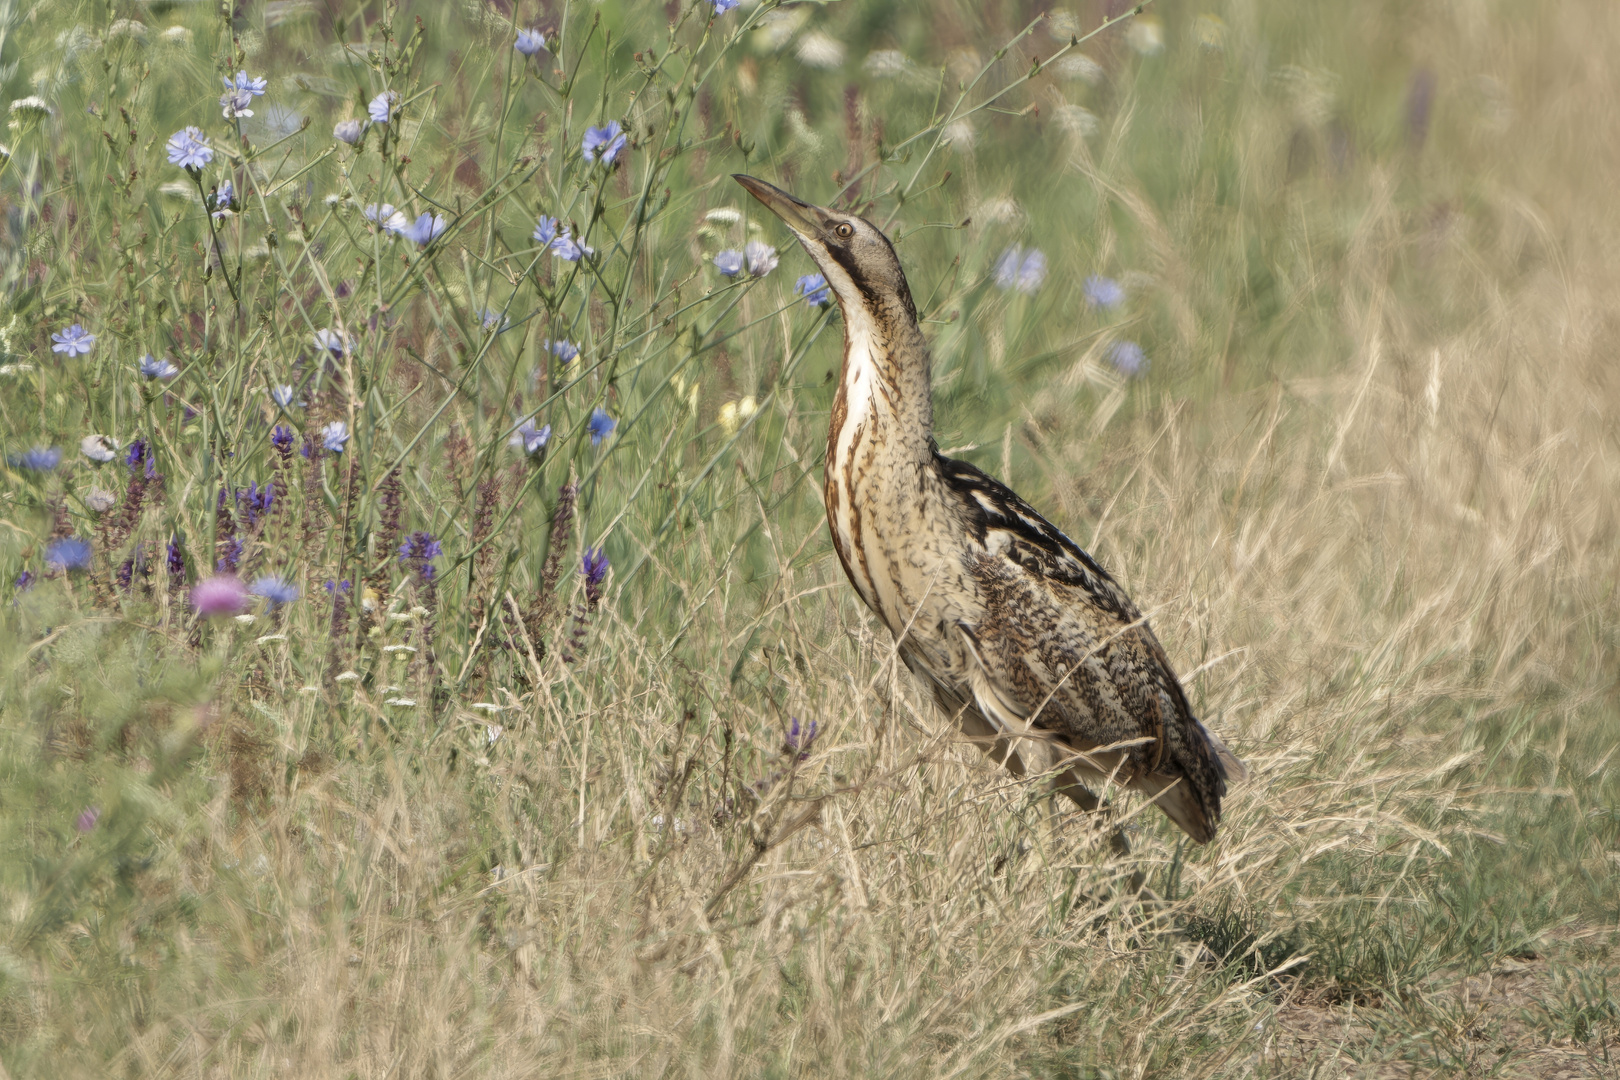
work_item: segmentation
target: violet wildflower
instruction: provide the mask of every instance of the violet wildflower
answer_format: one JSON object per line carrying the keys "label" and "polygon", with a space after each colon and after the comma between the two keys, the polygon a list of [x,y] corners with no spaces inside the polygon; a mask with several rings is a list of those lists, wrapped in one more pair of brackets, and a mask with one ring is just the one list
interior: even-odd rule
{"label": "violet wildflower", "polygon": [[415,572],[424,583],[433,583],[437,571],[432,561],[442,554],[442,548],[430,532],[417,531],[409,534],[398,550],[400,563],[409,571]]}
{"label": "violet wildflower", "polygon": [[777,267],[779,259],[775,248],[761,241],[755,240],[745,245],[744,253],[749,273],[755,277],[764,277]]}
{"label": "violet wildflower", "polygon": [[549,424],[537,428],[533,417],[523,421],[512,434],[508,440],[510,446],[528,455],[533,456],[543,452],[551,436],[551,428]]}
{"label": "violet wildflower", "polygon": [[487,331],[493,330],[498,333],[503,332],[510,326],[510,320],[502,311],[486,307],[482,312],[480,318],[482,328]]}
{"label": "violet wildflower", "polygon": [[1116,309],[1122,306],[1126,299],[1125,290],[1118,282],[1108,277],[1094,275],[1086,278],[1082,287],[1083,296],[1089,306],[1095,309]]}
{"label": "violet wildflower", "polygon": [[565,365],[573,362],[580,354],[580,348],[569,340],[560,340],[549,343],[548,347],[550,352],[560,360]]}
{"label": "violet wildflower", "polygon": [[179,368],[166,358],[157,358],[150,354],[145,354],[139,362],[139,373],[145,378],[165,381],[174,378],[179,372]]}
{"label": "violet wildflower", "polygon": [[80,448],[82,454],[96,464],[104,464],[113,460],[117,455],[119,445],[117,441],[108,436],[100,434],[90,434],[81,439]]}
{"label": "violet wildflower", "polygon": [[599,161],[605,164],[611,164],[627,143],[627,136],[622,131],[618,121],[611,121],[603,127],[589,127],[583,138],[582,151],[585,161]]}
{"label": "violet wildflower", "polygon": [[364,130],[361,121],[352,118],[340,121],[334,125],[333,134],[335,138],[349,145],[355,145],[360,141]]}
{"label": "violet wildflower", "polygon": [[298,599],[300,592],[296,585],[280,577],[272,575],[266,575],[258,578],[250,585],[248,591],[253,595],[261,597],[268,601],[269,610],[274,611],[278,606],[287,605]]}
{"label": "violet wildflower", "polygon": [[531,238],[545,247],[550,247],[558,235],[559,231],[559,222],[557,218],[542,214],[538,218],[537,225]]}
{"label": "violet wildflower", "polygon": [[713,259],[713,265],[723,275],[729,277],[736,277],[743,269],[744,261],[743,252],[733,249],[726,249],[716,254]]}
{"label": "violet wildflower", "polygon": [[321,431],[321,438],[322,444],[327,451],[335,454],[342,453],[345,445],[350,436],[346,423],[342,421],[334,421],[324,426]]}
{"label": "violet wildflower", "polygon": [[395,115],[400,101],[400,96],[397,92],[390,90],[380,94],[368,103],[368,114],[372,122],[379,124],[389,124]]}
{"label": "violet wildflower", "polygon": [[169,137],[166,143],[169,162],[185,169],[199,171],[212,161],[213,153],[207,138],[201,130],[193,126],[188,126]]}
{"label": "violet wildflower", "polygon": [[401,230],[401,234],[424,248],[434,239],[443,234],[447,226],[445,218],[441,215],[423,213],[410,225]]}
{"label": "violet wildflower", "polygon": [[1119,341],[1110,346],[1106,355],[1109,362],[1115,369],[1128,377],[1138,377],[1144,375],[1148,362],[1142,349],[1137,343],[1130,341]]}
{"label": "violet wildflower", "polygon": [[514,47],[516,51],[526,57],[532,57],[542,51],[546,50],[544,35],[539,30],[520,30],[517,35]]}
{"label": "violet wildflower", "polygon": [[290,452],[294,439],[293,430],[287,425],[278,424],[273,429],[271,437],[272,444],[277,451],[284,455]]}
{"label": "violet wildflower", "polygon": [[739,6],[741,0],[711,0],[713,7],[715,16],[723,15]]}
{"label": "violet wildflower", "polygon": [[57,467],[61,459],[61,450],[53,447],[36,446],[11,459],[13,466],[34,472],[48,472]]}
{"label": "violet wildflower", "polygon": [[603,585],[609,569],[609,562],[603,547],[593,548],[586,547],[582,558],[581,573],[585,580],[586,597],[589,607],[594,610],[601,599]]}
{"label": "violet wildflower", "polygon": [[797,281],[795,287],[795,294],[804,297],[807,302],[814,306],[826,307],[831,304],[830,292],[825,277],[819,273],[800,277]]}
{"label": "violet wildflower", "polygon": [[995,283],[1004,290],[1015,290],[1027,294],[1033,294],[1040,287],[1046,275],[1046,259],[1043,253],[1033,248],[1027,250],[1017,246],[1008,248],[997,261],[994,273]]}
{"label": "violet wildflower", "polygon": [[92,806],[84,809],[77,817],[75,821],[75,828],[80,834],[88,833],[94,829],[101,815],[101,810],[97,807]]}
{"label": "violet wildflower", "polygon": [[14,587],[17,592],[25,592],[32,588],[35,581],[35,575],[27,570],[23,570],[14,581]]}
{"label": "violet wildflower", "polygon": [[217,575],[201,581],[191,589],[190,604],[200,614],[206,617],[239,614],[247,605],[247,593],[241,581],[233,575]]}
{"label": "violet wildflower", "polygon": [[617,425],[617,421],[604,410],[599,405],[593,411],[588,422],[588,428],[593,446],[597,446],[606,438],[612,434]]}
{"label": "violet wildflower", "polygon": [[787,735],[786,745],[789,752],[796,752],[800,761],[808,759],[810,746],[818,735],[818,723],[813,719],[806,728],[801,728],[799,720],[795,717],[790,717],[790,729]]}
{"label": "violet wildflower", "polygon": [[65,354],[69,357],[89,353],[92,349],[96,340],[96,336],[88,332],[77,322],[58,333],[53,333],[51,337],[53,342],[52,351]]}
{"label": "violet wildflower", "polygon": [[324,582],[323,587],[327,593],[335,597],[350,593],[353,587],[352,581],[348,579],[337,581],[329,579]]}
{"label": "violet wildflower", "polygon": [[171,538],[166,547],[166,557],[167,569],[172,583],[177,585],[183,583],[185,574],[184,554],[177,534],[172,534]]}
{"label": "violet wildflower", "polygon": [[313,340],[316,347],[328,351],[335,357],[342,357],[345,351],[346,343],[343,335],[334,329],[325,328],[315,331]]}
{"label": "violet wildflower", "polygon": [[269,514],[274,505],[275,488],[273,483],[268,483],[261,488],[256,482],[252,482],[245,488],[239,488],[233,494],[233,500],[239,513],[243,516],[250,527],[256,525],[259,520]]}
{"label": "violet wildflower", "polygon": [[227,179],[215,189],[209,201],[213,207],[212,216],[216,219],[221,219],[234,212],[236,205],[234,189],[231,180]]}
{"label": "violet wildflower", "polygon": [[92,551],[90,543],[82,538],[74,537],[67,537],[51,541],[45,546],[45,564],[67,571],[88,569],[91,565]]}
{"label": "violet wildflower", "polygon": [[273,402],[281,408],[286,409],[293,407],[295,393],[295,388],[289,384],[277,384],[270,387],[270,396]]}
{"label": "violet wildflower", "polygon": [[247,93],[251,96],[263,96],[266,92],[268,83],[266,78],[260,77],[251,77],[244,71],[239,71],[233,83],[229,78],[224,80],[227,89],[233,88]]}

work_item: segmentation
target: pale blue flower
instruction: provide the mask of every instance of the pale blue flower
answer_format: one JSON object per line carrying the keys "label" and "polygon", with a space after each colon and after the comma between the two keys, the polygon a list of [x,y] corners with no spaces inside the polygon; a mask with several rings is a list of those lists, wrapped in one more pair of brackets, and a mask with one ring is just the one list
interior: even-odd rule
{"label": "pale blue flower", "polygon": [[594,248],[578,243],[571,235],[569,230],[565,228],[552,242],[551,249],[553,253],[557,258],[570,262],[578,262],[582,256],[594,255]]}
{"label": "pale blue flower", "polygon": [[1111,278],[1093,275],[1086,278],[1082,288],[1083,295],[1087,303],[1093,308],[1116,309],[1123,305],[1126,299],[1126,292],[1119,283]]}
{"label": "pale blue flower", "polygon": [[57,567],[65,571],[86,570],[91,566],[92,552],[90,543],[82,538],[69,537],[50,541],[45,547],[45,560],[48,566]]}
{"label": "pale blue flower", "polygon": [[227,89],[219,98],[223,117],[228,120],[244,117],[252,117],[254,113],[251,107],[254,95],[250,91],[236,88],[228,79],[224,81]]}
{"label": "pale blue flower", "polygon": [[410,225],[401,230],[401,235],[423,247],[442,234],[447,228],[446,219],[441,215],[423,213]]}
{"label": "pale blue flower", "polygon": [[749,242],[745,247],[744,254],[751,276],[762,277],[768,274],[777,267],[779,260],[776,250],[768,244],[758,240]]}
{"label": "pale blue flower", "polygon": [[173,378],[179,373],[179,368],[166,358],[160,359],[146,353],[139,362],[139,373],[144,377],[149,379],[166,380]]}
{"label": "pale blue flower", "polygon": [[333,134],[335,138],[347,144],[353,145],[359,142],[363,134],[363,126],[360,120],[351,118],[340,121],[334,125]]}
{"label": "pale blue flower", "polygon": [[549,350],[565,364],[571,363],[579,356],[580,348],[569,340],[560,340],[549,343]]}
{"label": "pale blue flower", "polygon": [[1106,355],[1109,362],[1117,370],[1128,377],[1138,377],[1145,374],[1148,362],[1142,349],[1137,343],[1130,341],[1118,341],[1109,347]]}
{"label": "pale blue flower", "polygon": [[593,446],[597,446],[606,438],[612,434],[618,423],[599,406],[594,409],[588,422],[588,428]]}
{"label": "pale blue flower", "polygon": [[262,597],[269,601],[269,609],[273,610],[279,606],[289,604],[299,598],[300,591],[297,585],[277,576],[265,575],[254,580],[248,588],[250,594]]}
{"label": "pale blue flower", "polygon": [[218,187],[209,200],[213,208],[212,215],[215,219],[221,219],[232,213],[235,205],[235,195],[232,180],[226,179]]}
{"label": "pale blue flower", "polygon": [[335,357],[340,357],[345,353],[346,343],[342,334],[335,329],[323,328],[315,332],[313,339],[316,348],[327,350]]}
{"label": "pale blue flower", "polygon": [[35,446],[22,454],[11,459],[13,465],[30,471],[47,472],[57,467],[61,459],[61,450],[53,447]]}
{"label": "pale blue flower", "polygon": [[290,384],[277,384],[270,387],[270,395],[274,403],[283,409],[287,409],[293,406],[296,391],[294,386]]}
{"label": "pale blue flower", "polygon": [[741,0],[711,0],[714,10],[716,16],[725,14],[739,6]]}
{"label": "pale blue flower", "polygon": [[52,351],[71,356],[90,353],[97,338],[88,332],[78,323],[74,323],[59,333],[53,333],[51,337],[53,342]]}
{"label": "pale blue flower", "polygon": [[239,71],[233,83],[230,79],[225,79],[224,82],[227,89],[236,89],[247,93],[251,96],[263,96],[266,92],[268,83],[266,78],[261,77],[255,78],[250,76],[244,71]]}
{"label": "pale blue flower", "polygon": [[509,438],[509,445],[529,455],[534,455],[545,449],[551,434],[551,428],[549,424],[537,428],[533,417],[523,421]]}
{"label": "pale blue flower", "polygon": [[497,309],[487,308],[482,311],[480,318],[484,330],[495,330],[500,333],[510,326],[510,321],[504,313]]}
{"label": "pale blue flower", "polygon": [[795,284],[795,294],[804,297],[807,302],[815,306],[829,306],[831,302],[830,293],[827,282],[824,276],[820,274],[801,276]]}
{"label": "pale blue flower", "polygon": [[386,232],[399,235],[407,226],[408,220],[403,213],[388,203],[377,204],[373,203],[364,207],[363,214],[367,219],[376,223]]}
{"label": "pale blue flower", "polygon": [[350,435],[346,423],[342,421],[334,421],[325,425],[321,431],[322,443],[326,450],[332,453],[342,453]]}
{"label": "pale blue flower", "polygon": [[400,96],[397,92],[390,90],[380,94],[370,101],[368,105],[368,114],[373,123],[388,124],[392,120],[400,100]]}
{"label": "pale blue flower", "polygon": [[607,125],[600,127],[589,127],[583,139],[582,146],[583,155],[586,161],[599,161],[605,164],[611,163],[627,143],[627,137],[622,131],[618,121],[610,121]]}
{"label": "pale blue flower", "polygon": [[520,30],[516,36],[515,50],[526,57],[532,57],[538,53],[546,50],[544,35],[538,30]]}
{"label": "pale blue flower", "polygon": [[1046,275],[1046,259],[1043,253],[1036,249],[1026,249],[1014,246],[1007,249],[997,262],[994,273],[996,285],[1005,290],[1015,289],[1026,294],[1031,294],[1038,290]]}
{"label": "pale blue flower", "polygon": [[199,170],[209,164],[213,157],[213,151],[208,143],[208,139],[200,129],[193,126],[188,126],[168,137],[166,144],[169,163],[190,170]]}
{"label": "pale blue flower", "polygon": [[543,214],[539,216],[537,226],[531,238],[545,247],[550,247],[558,235],[559,231],[559,222],[557,218]]}
{"label": "pale blue flower", "polygon": [[713,263],[716,269],[723,275],[729,277],[736,277],[741,271],[744,264],[744,253],[735,249],[725,249],[714,256]]}

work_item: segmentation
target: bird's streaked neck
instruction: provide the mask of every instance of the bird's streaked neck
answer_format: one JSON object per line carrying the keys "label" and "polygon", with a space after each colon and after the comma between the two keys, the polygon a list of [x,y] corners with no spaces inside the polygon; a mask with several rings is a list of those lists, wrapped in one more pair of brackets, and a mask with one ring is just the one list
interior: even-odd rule
{"label": "bird's streaked neck", "polygon": [[824,273],[840,304],[844,322],[845,352],[828,451],[836,461],[841,443],[846,449],[856,438],[875,439],[881,427],[883,442],[902,456],[924,460],[931,454],[930,439],[932,430],[931,363],[929,349],[917,323],[914,307],[902,277],[899,289],[862,291],[839,265],[824,266]]}

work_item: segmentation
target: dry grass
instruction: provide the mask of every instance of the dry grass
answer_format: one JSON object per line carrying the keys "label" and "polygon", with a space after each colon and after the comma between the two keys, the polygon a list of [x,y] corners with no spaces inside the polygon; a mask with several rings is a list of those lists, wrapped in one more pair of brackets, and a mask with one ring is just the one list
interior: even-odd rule
{"label": "dry grass", "polygon": [[[1213,846],[1194,850],[1137,799],[1115,793],[1137,851],[1113,860],[1103,836],[954,739],[846,585],[817,518],[813,463],[822,436],[812,380],[779,396],[780,440],[739,441],[733,486],[675,542],[637,532],[648,567],[592,618],[588,651],[571,665],[554,649],[475,708],[470,692],[419,724],[359,684],[322,684],[300,640],[223,646],[208,693],[175,693],[107,783],[133,801],[131,777],[151,778],[140,873],[90,859],[134,842],[96,832],[29,888],[8,885],[0,1023],[10,1075],[295,1076],[1620,1076],[1613,934],[1620,917],[1620,789],[1615,770],[1620,561],[1619,219],[1608,190],[1620,143],[1600,120],[1619,93],[1620,12],[1595,1],[1550,11],[1458,2],[1411,14],[1403,32],[1446,86],[1432,146],[1362,155],[1335,175],[1331,124],[1270,83],[1231,125],[1182,135],[1237,145],[1231,192],[1195,185],[1167,201],[1136,168],[1128,109],[1094,140],[1065,143],[1063,180],[1099,192],[1100,250],[1137,243],[1170,377],[1126,386],[1106,371],[1098,339],[976,407],[968,332],[940,326],[945,427],[1098,555],[1150,613],[1200,712],[1251,764]],[[67,619],[49,662],[12,626],[3,649],[21,660],[4,728],[8,776],[98,760],[52,720],[65,685],[92,715],[155,648],[127,627]],[[1395,32],[1353,13],[1320,17],[1351,59]],[[1263,229],[1276,307],[1260,315],[1244,230]],[[1238,3],[1225,10],[1235,53],[1269,42],[1263,14]],[[78,866],[90,884],[64,923],[40,914]],[[803,761],[782,741],[791,719],[817,719],[821,732]],[[733,362],[765,368],[781,346],[759,328]],[[1144,909],[1119,887],[1139,870],[1166,902]],[[958,207],[1000,196],[971,164]],[[1500,92],[1516,111],[1499,117],[1476,99]]]}

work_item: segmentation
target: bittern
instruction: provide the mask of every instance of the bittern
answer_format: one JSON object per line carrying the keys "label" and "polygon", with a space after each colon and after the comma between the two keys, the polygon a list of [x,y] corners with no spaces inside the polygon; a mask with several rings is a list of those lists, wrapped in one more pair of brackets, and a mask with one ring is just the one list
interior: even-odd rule
{"label": "bittern", "polygon": [[1087,785],[1112,782],[1143,792],[1197,843],[1214,839],[1228,780],[1244,779],[1244,766],[1195,715],[1163,649],[1140,610],[1097,561],[1010,489],[967,462],[944,457],[932,436],[931,359],[904,271],[888,238],[872,222],[852,213],[811,205],[771,185],[740,173],[735,179],[788,226],[826,277],[844,316],[844,358],[828,436],[823,495],[832,539],[846,574],[863,601],[887,626],[906,665],[930,687],[938,707],[1014,775],[1053,772],[1055,788],[1089,813],[1100,803]]}

